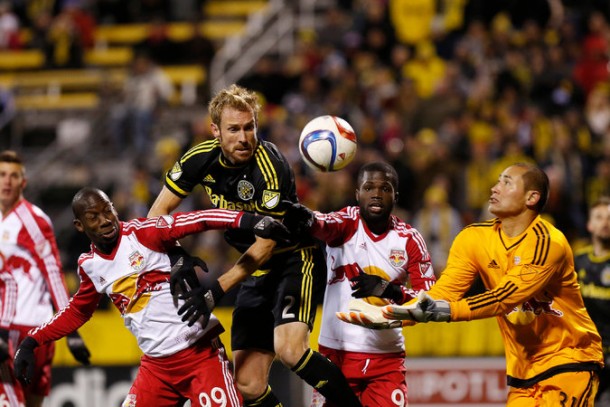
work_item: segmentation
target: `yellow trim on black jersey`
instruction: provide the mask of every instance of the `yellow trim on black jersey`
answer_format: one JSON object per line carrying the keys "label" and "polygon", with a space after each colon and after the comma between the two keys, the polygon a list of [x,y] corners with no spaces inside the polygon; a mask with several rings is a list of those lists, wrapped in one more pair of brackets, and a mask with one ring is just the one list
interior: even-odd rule
{"label": "yellow trim on black jersey", "polygon": [[182,157],[180,163],[184,162],[192,156],[198,154],[212,151],[214,149],[220,145],[219,139],[211,139],[213,140],[208,140],[201,143],[192,148],[185,153]]}
{"label": "yellow trim on black jersey", "polygon": [[299,320],[308,323],[311,312],[311,310],[313,279],[312,271],[314,266],[311,247],[306,249],[301,249],[301,256],[303,263],[302,271],[303,275],[301,286],[301,303],[299,309]]}
{"label": "yellow trim on black jersey", "polygon": [[262,173],[266,183],[267,189],[274,190],[279,190],[279,182],[278,178],[277,173],[270,159],[267,151],[260,145],[255,152],[255,156],[258,166]]}
{"label": "yellow trim on black jersey", "polygon": [[179,187],[168,177],[166,177],[165,182],[171,187],[172,191],[176,193],[182,197],[182,198],[186,198],[189,194],[188,192]]}

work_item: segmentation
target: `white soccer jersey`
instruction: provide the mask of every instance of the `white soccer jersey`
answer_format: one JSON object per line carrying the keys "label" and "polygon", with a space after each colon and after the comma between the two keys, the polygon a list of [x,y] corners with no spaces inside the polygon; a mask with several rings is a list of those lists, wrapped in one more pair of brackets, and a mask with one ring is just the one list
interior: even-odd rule
{"label": "white soccer jersey", "polygon": [[[334,313],[347,310],[349,301],[353,298],[349,280],[362,272],[380,276],[389,281],[402,284],[410,283],[414,291],[428,290],[436,281],[426,245],[419,232],[395,216],[391,216],[389,230],[383,234],[378,236],[372,233],[361,219],[359,207],[346,207],[340,211],[327,214],[316,212],[316,220],[311,230],[313,235],[326,242],[328,278],[323,307],[323,314],[319,344],[333,349],[366,353],[391,353],[404,351],[404,339],[400,328],[388,330],[373,330],[340,321]],[[369,297],[367,301],[380,305],[386,302],[378,298]]]}
{"label": "white soccer jersey", "polygon": [[71,300],[68,306],[62,310],[48,323],[30,333],[40,344],[59,339],[85,323],[93,314],[102,295],[107,294],[123,316],[125,325],[136,338],[140,349],[147,355],[154,357],[168,356],[186,348],[207,334],[212,338],[224,330],[213,314],[205,330],[198,322],[190,328],[177,313],[184,300],[175,301],[170,292],[169,284],[170,260],[166,252],[179,239],[189,234],[212,229],[222,229],[239,226],[241,212],[221,210],[207,210],[122,222],[119,241],[113,252],[108,255],[99,252],[92,245],[92,251],[79,257],[79,273],[81,280],[79,290]]}
{"label": "white soccer jersey", "polygon": [[14,325],[29,326],[38,326],[53,316],[53,304],[58,310],[67,305],[69,298],[61,270],[61,263],[50,219],[41,209],[27,201],[22,199],[13,210],[4,217],[0,216],[0,260],[3,276],[2,283],[1,323],[5,325],[8,320]]}

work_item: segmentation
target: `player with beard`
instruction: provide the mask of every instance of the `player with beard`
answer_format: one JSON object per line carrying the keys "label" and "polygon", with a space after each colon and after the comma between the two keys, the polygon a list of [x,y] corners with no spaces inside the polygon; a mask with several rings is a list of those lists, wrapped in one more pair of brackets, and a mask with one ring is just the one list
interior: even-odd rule
{"label": "player with beard", "polygon": [[[234,309],[231,337],[237,385],[244,397],[246,406],[275,407],[281,404],[269,385],[269,372],[275,356],[302,379],[330,399],[346,407],[359,407],[360,403],[349,387],[340,369],[309,346],[309,333],[313,326],[317,305],[324,294],[324,254],[312,237],[299,237],[298,241],[286,244],[278,244],[271,259],[240,285]],[[202,142],[186,152],[166,175],[164,187],[150,209],[149,216],[163,215],[175,210],[197,185],[202,185],[215,208],[236,209],[282,218],[291,202],[297,202],[294,174],[288,162],[274,144],[258,138],[258,117],[261,107],[255,93],[237,85],[232,85],[216,93],[209,104],[214,139]],[[208,287],[202,287],[189,298],[190,308],[182,315],[186,320],[203,312],[209,312],[227,291],[214,282]],[[252,231],[228,231],[225,235],[227,242],[242,252],[254,242]],[[187,279],[189,270],[187,266],[184,273]]]}
{"label": "player with beard", "polygon": [[575,266],[578,277],[585,306],[597,328],[602,338],[602,343],[605,360],[605,366],[600,373],[600,384],[596,399],[596,403],[601,406],[610,406],[610,320],[608,316],[610,308],[610,197],[602,197],[590,206],[587,229],[591,235],[591,244],[575,253]]}

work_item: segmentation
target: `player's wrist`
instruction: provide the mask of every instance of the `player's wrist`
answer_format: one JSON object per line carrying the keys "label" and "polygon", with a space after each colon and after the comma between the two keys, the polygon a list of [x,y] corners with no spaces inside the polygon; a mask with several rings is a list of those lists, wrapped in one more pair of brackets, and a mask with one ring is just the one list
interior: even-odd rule
{"label": "player's wrist", "polygon": [[35,348],[39,346],[39,343],[33,338],[34,337],[28,336],[20,343],[19,348],[30,350],[34,350]]}
{"label": "player's wrist", "polygon": [[248,212],[242,212],[242,215],[240,219],[239,225],[239,229],[250,230],[252,230],[257,223],[263,218],[263,216]]}

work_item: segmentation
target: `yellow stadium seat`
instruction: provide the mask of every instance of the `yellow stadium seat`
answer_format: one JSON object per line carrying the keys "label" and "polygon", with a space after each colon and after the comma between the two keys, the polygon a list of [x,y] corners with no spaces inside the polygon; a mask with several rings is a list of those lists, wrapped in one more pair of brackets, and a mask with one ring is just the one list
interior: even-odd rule
{"label": "yellow stadium seat", "polygon": [[235,17],[244,18],[253,13],[261,10],[266,7],[268,2],[263,0],[259,1],[248,0],[239,0],[235,1],[225,0],[213,0],[205,3],[204,10],[205,15],[211,17]]}
{"label": "yellow stadium seat", "polygon": [[82,93],[63,94],[53,95],[25,95],[15,96],[17,110],[46,110],[69,109],[94,109],[98,107],[100,102],[99,97],[96,93],[90,92],[86,92]]}
{"label": "yellow stadium seat", "polygon": [[34,69],[41,68],[44,64],[45,57],[42,51],[36,50],[16,50],[14,51],[0,51],[0,69],[5,70],[13,70]]}
{"label": "yellow stadium seat", "polygon": [[129,64],[133,59],[134,53],[132,47],[110,47],[106,48],[97,48],[87,51],[86,51],[84,59],[86,64],[90,66],[124,66]]}

